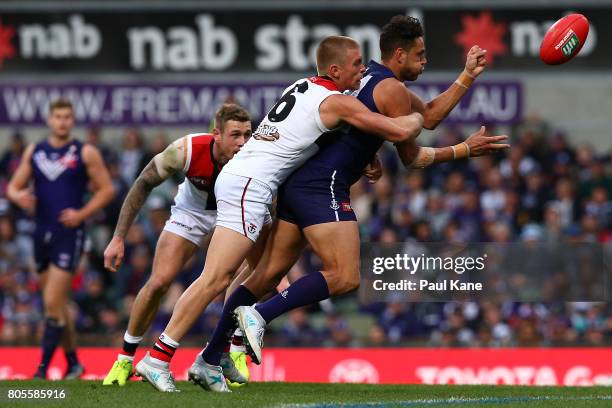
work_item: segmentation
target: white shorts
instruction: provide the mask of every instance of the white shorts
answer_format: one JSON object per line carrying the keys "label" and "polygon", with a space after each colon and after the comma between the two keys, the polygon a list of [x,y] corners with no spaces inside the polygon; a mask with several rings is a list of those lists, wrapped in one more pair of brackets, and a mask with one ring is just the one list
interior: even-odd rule
{"label": "white shorts", "polygon": [[199,212],[187,210],[175,205],[171,209],[171,216],[166,222],[164,230],[177,235],[189,241],[202,248],[204,240],[211,232],[215,226],[216,218],[216,211],[211,210]]}
{"label": "white shorts", "polygon": [[221,172],[218,177],[215,186],[215,194],[217,202],[217,225],[225,227],[244,235],[255,243],[264,224],[271,223],[270,207],[272,202],[272,192],[268,186],[252,178]]}

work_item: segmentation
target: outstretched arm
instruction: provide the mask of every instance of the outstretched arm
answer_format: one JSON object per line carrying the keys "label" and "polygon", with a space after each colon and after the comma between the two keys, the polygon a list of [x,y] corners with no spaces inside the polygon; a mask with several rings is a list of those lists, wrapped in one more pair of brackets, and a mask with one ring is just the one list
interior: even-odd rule
{"label": "outstretched arm", "polygon": [[152,190],[177,171],[182,170],[186,162],[187,146],[186,147],[187,139],[183,137],[170,145],[162,152],[158,154],[150,161],[137,178],[128,193],[122,205],[113,237],[106,249],[104,253],[104,263],[106,268],[116,273],[122,262],[124,254],[124,239],[137,214],[143,205]]}
{"label": "outstretched arm", "polygon": [[417,146],[415,142],[410,141],[396,145],[399,156],[404,166],[414,168],[423,168],[433,164],[472,157],[477,157],[495,153],[499,151],[510,147],[510,145],[505,143],[498,143],[509,138],[505,135],[486,135],[484,125],[479,130],[468,137],[465,142],[462,142],[456,145],[439,148]]}
{"label": "outstretched arm", "polygon": [[486,66],[486,51],[475,45],[470,50],[467,55],[465,69],[447,90],[429,102],[425,103],[415,94],[411,90],[410,93],[413,110],[421,113],[424,117],[424,123],[423,127],[427,129],[435,129],[441,121],[447,117],[447,116],[465,94],[477,76],[481,74]]}
{"label": "outstretched arm", "polygon": [[[509,145],[496,143],[508,138],[505,136],[486,136],[484,128],[470,136],[466,141],[453,146],[438,148],[422,147],[417,144],[415,139],[410,139],[395,145],[401,160],[406,167],[421,168],[434,164],[459,159],[489,154],[508,147]],[[394,79],[386,79],[377,84],[374,90],[374,99],[379,111],[389,117],[405,115],[414,109],[411,96],[404,84]]]}

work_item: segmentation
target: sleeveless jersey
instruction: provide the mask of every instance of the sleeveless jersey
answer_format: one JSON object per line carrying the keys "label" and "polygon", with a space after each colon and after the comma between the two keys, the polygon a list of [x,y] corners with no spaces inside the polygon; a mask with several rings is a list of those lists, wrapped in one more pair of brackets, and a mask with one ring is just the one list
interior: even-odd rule
{"label": "sleeveless jersey", "polygon": [[[337,170],[336,179],[337,181],[349,186],[359,180],[364,169],[371,161],[384,142],[382,138],[367,133],[352,126],[349,126],[323,136],[316,142],[320,149],[317,154],[295,173],[308,172],[308,168],[323,167]],[[374,101],[373,92],[376,85],[384,79],[394,77],[393,73],[386,67],[374,61],[370,61],[360,85],[360,89],[351,94],[356,97],[373,112],[379,113]]]}
{"label": "sleeveless jersey", "polygon": [[88,176],[81,156],[83,144],[77,140],[73,140],[61,148],[53,148],[46,139],[35,146],[31,159],[36,200],[35,220],[37,227],[54,228],[66,228],[58,221],[61,211],[67,208],[79,209],[83,207],[85,195],[87,191]]}
{"label": "sleeveless jersey", "polygon": [[322,134],[329,131],[322,122],[319,113],[319,106],[329,96],[340,93],[333,81],[322,77],[311,77],[298,80],[284,91],[282,96],[262,121],[253,135],[231,161],[221,171],[245,177],[253,178],[267,185],[275,195],[279,185],[289,176],[293,170],[301,165],[316,152],[318,148],[314,143]]}
{"label": "sleeveless jersey", "polygon": [[214,187],[216,179],[220,171],[220,166],[213,160],[213,152],[214,138],[212,134],[191,134],[186,136],[187,140],[187,154],[184,168],[185,176],[185,180],[179,186],[175,201],[176,206],[182,209],[191,211],[200,212],[203,210],[216,210],[216,200],[214,194]]}

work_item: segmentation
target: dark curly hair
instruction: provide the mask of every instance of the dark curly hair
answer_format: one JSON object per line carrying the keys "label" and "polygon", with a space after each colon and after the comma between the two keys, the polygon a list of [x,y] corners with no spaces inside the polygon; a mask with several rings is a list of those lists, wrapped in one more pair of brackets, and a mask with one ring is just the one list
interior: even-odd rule
{"label": "dark curly hair", "polygon": [[400,15],[396,15],[384,26],[381,33],[379,42],[381,53],[381,57],[385,59],[391,56],[396,49],[401,47],[407,49],[411,47],[415,39],[424,35],[423,27],[418,19],[410,16]]}

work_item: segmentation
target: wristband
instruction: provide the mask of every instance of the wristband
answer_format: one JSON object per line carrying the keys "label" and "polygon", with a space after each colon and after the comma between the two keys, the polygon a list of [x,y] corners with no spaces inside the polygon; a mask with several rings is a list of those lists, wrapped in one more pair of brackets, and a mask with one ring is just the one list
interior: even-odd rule
{"label": "wristband", "polygon": [[470,87],[475,79],[475,77],[474,77],[469,74],[464,70],[459,76],[455,82],[455,83],[464,88],[467,89]]}
{"label": "wristband", "polygon": [[471,155],[470,147],[469,146],[466,142],[462,142],[462,144],[465,144],[467,152],[467,157],[469,158]]}
{"label": "wristband", "polygon": [[466,142],[462,142],[462,143],[452,146],[451,147],[451,148],[453,152],[453,160],[468,158],[470,157],[470,149]]}
{"label": "wristband", "polygon": [[430,165],[434,162],[435,158],[435,149],[430,147],[420,147],[417,156],[414,161],[410,164],[409,168],[422,168],[426,167]]}

